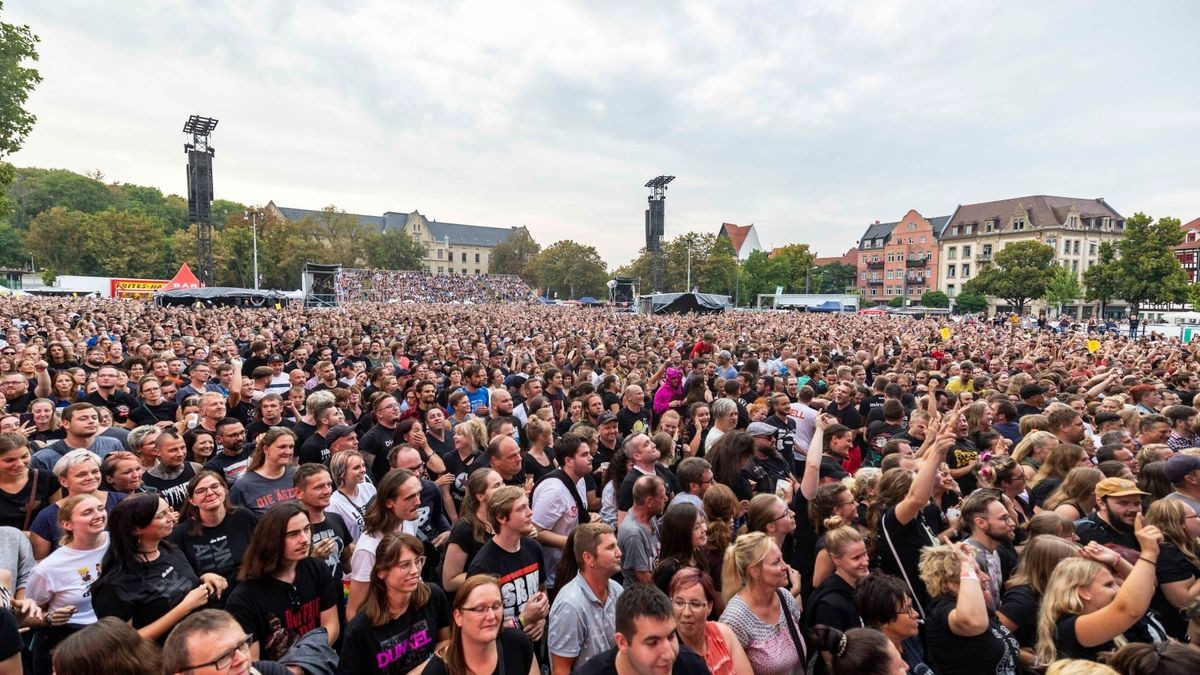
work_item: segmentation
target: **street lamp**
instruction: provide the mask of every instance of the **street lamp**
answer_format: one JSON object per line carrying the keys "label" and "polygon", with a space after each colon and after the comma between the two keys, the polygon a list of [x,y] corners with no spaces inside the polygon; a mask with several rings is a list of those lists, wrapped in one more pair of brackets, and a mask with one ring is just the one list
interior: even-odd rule
{"label": "street lamp", "polygon": [[259,290],[259,277],[258,264],[257,241],[257,221],[260,217],[259,210],[245,210],[243,214],[244,221],[248,219],[251,223],[252,227],[253,268],[253,286],[255,290]]}

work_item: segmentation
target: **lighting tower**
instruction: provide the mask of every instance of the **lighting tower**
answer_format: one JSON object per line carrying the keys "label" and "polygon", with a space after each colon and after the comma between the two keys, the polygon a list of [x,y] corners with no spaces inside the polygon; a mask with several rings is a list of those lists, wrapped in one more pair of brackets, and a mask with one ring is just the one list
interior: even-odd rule
{"label": "lighting tower", "polygon": [[190,135],[190,142],[185,143],[185,151],[188,156],[187,173],[189,222],[196,224],[197,240],[197,272],[199,280],[206,286],[213,285],[215,275],[212,251],[212,236],[211,205],[213,198],[212,159],[216,152],[209,143],[209,137],[219,122],[215,119],[192,114],[184,125],[183,132]]}
{"label": "lighting tower", "polygon": [[674,180],[674,176],[660,175],[647,182],[644,186],[651,189],[651,193],[648,199],[648,207],[645,213],[646,249],[651,255],[652,271],[652,286],[654,292],[663,292],[663,288],[665,272],[665,261],[662,243],[665,231],[665,194],[669,183]]}

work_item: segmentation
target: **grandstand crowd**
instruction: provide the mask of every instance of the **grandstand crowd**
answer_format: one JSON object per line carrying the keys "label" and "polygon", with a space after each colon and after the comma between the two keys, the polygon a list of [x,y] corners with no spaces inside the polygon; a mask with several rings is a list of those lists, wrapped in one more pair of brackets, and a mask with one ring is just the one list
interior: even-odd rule
{"label": "grandstand crowd", "polygon": [[977,674],[1200,673],[1200,474],[1198,345],[1113,331],[1064,333],[1017,322],[761,312],[658,316],[509,302],[530,295],[493,278],[345,275],[339,292],[375,300],[325,310],[174,307],[90,299],[1,298],[0,533],[0,674],[187,673],[455,673]]}
{"label": "grandstand crowd", "polygon": [[386,303],[391,302],[488,304],[529,302],[535,300],[533,292],[520,277],[513,275],[464,274],[436,275],[426,272],[342,268],[334,275],[335,292],[339,303],[352,302]]}

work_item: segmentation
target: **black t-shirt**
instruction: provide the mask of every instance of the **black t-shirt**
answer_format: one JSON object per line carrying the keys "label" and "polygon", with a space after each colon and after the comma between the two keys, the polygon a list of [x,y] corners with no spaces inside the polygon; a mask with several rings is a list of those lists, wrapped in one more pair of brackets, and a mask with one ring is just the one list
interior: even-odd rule
{"label": "black t-shirt", "polygon": [[362,436],[359,443],[359,452],[373,454],[373,461],[370,469],[374,480],[377,484],[391,468],[388,459],[388,454],[394,443],[394,428],[387,428],[378,423]]}
{"label": "black t-shirt", "polygon": [[1115,649],[1115,645],[1111,640],[1093,647],[1085,647],[1079,643],[1075,629],[1075,624],[1080,615],[1070,614],[1059,618],[1055,625],[1054,633],[1056,650],[1058,659],[1084,659],[1096,661],[1101,653]]}
{"label": "black t-shirt", "polygon": [[472,468],[483,454],[479,452],[469,456],[466,461],[461,458],[456,450],[441,455],[447,472],[455,476],[455,480],[451,485],[451,494],[456,506],[460,506],[466,492],[466,484]]}
{"label": "black t-shirt", "polygon": [[1021,647],[1035,648],[1038,614],[1040,602],[1030,585],[1021,585],[1010,588],[1003,594],[1001,606],[998,611],[1016,625],[1017,629],[1013,634]]}
{"label": "black t-shirt", "polygon": [[332,578],[340,578],[340,564],[343,551],[353,543],[348,529],[340,514],[328,512],[325,514],[325,520],[319,523],[311,523],[311,541],[314,546],[328,539],[335,539],[337,543],[334,550],[325,561]]}
{"label": "black t-shirt", "polygon": [[180,472],[176,477],[168,479],[156,477],[149,472],[143,473],[142,478],[143,483],[157,491],[173,510],[179,511],[181,507],[187,500],[187,484],[195,475],[195,470],[190,462],[185,462]]}
{"label": "black t-shirt", "polygon": [[380,626],[372,626],[365,612],[359,612],[346,627],[337,671],[338,675],[405,675],[430,658],[437,643],[439,629],[449,626],[450,608],[444,593],[437,585],[429,584],[430,600],[418,610],[411,605],[403,615]]}
{"label": "black t-shirt", "polygon": [[325,436],[318,433],[314,433],[306,439],[297,451],[297,456],[299,464],[311,463],[319,463],[327,466],[330,454],[329,444]]}
{"label": "black t-shirt", "polygon": [[762,458],[753,457],[751,467],[759,477],[755,485],[755,492],[762,494],[775,494],[777,482],[781,480],[789,480],[792,475],[791,465],[784,457],[778,456]]}
{"label": "black t-shirt", "polygon": [[0,661],[7,660],[13,656],[21,653],[24,648],[24,643],[18,628],[14,615],[7,609],[0,609]]}
{"label": "black t-shirt", "polygon": [[865,419],[868,418],[872,410],[878,409],[882,409],[885,399],[882,394],[874,394],[865,397],[859,405],[858,411],[861,418]]}
{"label": "black t-shirt", "polygon": [[128,422],[132,413],[139,405],[138,400],[128,393],[114,391],[107,400],[97,391],[86,396],[83,401],[99,407],[107,407],[112,413],[115,426],[121,426]]}
{"label": "black t-shirt", "polygon": [[[497,643],[500,661],[491,675],[526,675],[534,661],[534,653],[532,643],[522,630],[510,627],[501,629]],[[450,671],[440,656],[435,655],[422,672],[422,675],[448,675]]]}
{"label": "black t-shirt", "polygon": [[804,615],[810,626],[825,625],[844,631],[863,626],[853,601],[854,588],[836,573],[826,578],[813,592],[810,598]]}
{"label": "black t-shirt", "polygon": [[222,605],[237,584],[237,574],[260,516],[248,509],[234,507],[219,524],[211,528],[202,526],[201,533],[195,536],[187,534],[192,525],[192,519],[178,523],[168,540],[178,546],[197,574],[217,573],[227,580],[229,586],[218,602]]}
{"label": "black t-shirt", "polygon": [[528,600],[541,589],[545,582],[543,550],[538,542],[530,538],[521,538],[519,550],[515,553],[504,550],[492,540],[485,544],[476,555],[468,568],[468,575],[481,574],[489,574],[497,577],[503,599],[505,618],[516,617],[523,609]]}
{"label": "black t-shirt", "polygon": [[862,418],[852,401],[843,408],[839,408],[836,404],[831,402],[826,408],[826,412],[834,416],[842,424],[854,430],[859,429],[862,425]]}
{"label": "black t-shirt", "polygon": [[297,438],[297,444],[302,445],[316,430],[316,426],[307,423],[299,419],[297,419],[292,429]]}
{"label": "black t-shirt", "polygon": [[32,390],[15,399],[5,401],[5,411],[10,414],[27,413],[29,405],[37,398]]}
{"label": "black t-shirt", "polygon": [[440,441],[430,432],[426,430],[426,439],[430,449],[439,456],[455,451],[454,444],[454,433],[450,430],[443,430],[443,437]]}
{"label": "black t-shirt", "polygon": [[[772,414],[767,417],[765,422],[777,428],[775,440],[779,456],[785,458],[794,458],[795,435],[796,429],[796,422],[789,418],[785,418],[781,419],[778,415]],[[795,467],[792,467],[791,471],[796,472]]]}
{"label": "black t-shirt", "polygon": [[482,542],[477,541],[474,536],[473,527],[461,517],[452,527],[448,542],[456,544],[467,554],[463,569],[465,571],[469,570],[472,562],[479,551],[491,539],[491,535],[486,535],[486,541]]}
{"label": "black t-shirt", "polygon": [[524,474],[533,476],[535,484],[544,476],[557,468],[554,463],[553,457],[548,455],[548,457],[551,461],[551,465],[543,465],[536,459],[531,454],[525,453],[522,458],[522,463]]}
{"label": "black t-shirt", "polygon": [[204,469],[220,472],[225,479],[227,485],[231,487],[247,470],[251,452],[248,447],[236,456],[227,455],[224,451],[215,452],[204,465]]}
{"label": "black t-shirt", "polygon": [[802,594],[806,598],[812,589],[812,577],[815,569],[817,533],[816,529],[809,519],[808,507],[809,502],[797,488],[795,492],[791,508],[795,517],[796,527],[794,531],[790,536],[793,541],[792,566],[801,574]]}
{"label": "black t-shirt", "polygon": [[[0,526],[12,527],[19,530],[24,529],[28,509],[28,522],[32,523],[42,509],[46,506],[51,495],[61,487],[56,477],[51,471],[37,470],[37,481],[33,480],[34,470],[30,468],[25,486],[16,493],[9,493],[0,488]],[[33,507],[29,510],[31,489],[33,493]]]}
{"label": "black t-shirt", "polygon": [[342,585],[333,582],[325,563],[312,558],[306,558],[297,564],[294,583],[289,584],[274,578],[262,578],[242,582],[228,597],[226,608],[258,643],[260,657],[264,660],[279,661],[299,638],[321,625],[321,613],[336,606]]}
{"label": "black t-shirt", "polygon": [[93,586],[92,597],[93,608],[98,618],[114,616],[124,621],[130,621],[135,629],[147,626],[163,616],[180,603],[189,592],[200,585],[199,578],[182,552],[172,546],[160,545],[158,558],[148,563],[135,563],[131,569],[102,575],[99,586]]}
{"label": "black t-shirt", "polygon": [[[978,460],[979,453],[974,444],[967,439],[957,439],[954,447],[947,452],[946,457],[947,466],[951,469],[958,469],[963,468]],[[956,478],[963,495],[970,495],[977,487],[977,480],[973,472],[968,472],[964,475]]]}
{"label": "black t-shirt", "polygon": [[617,413],[618,425],[618,431],[620,435],[627,436],[632,433],[637,434],[647,434],[651,433],[650,419],[650,412],[649,408],[644,406],[640,411],[635,412],[623,406]]}
{"label": "black t-shirt", "polygon": [[1029,488],[1029,492],[1031,505],[1040,507],[1043,502],[1056,490],[1061,483],[1061,479],[1048,476]]}
{"label": "black t-shirt", "polygon": [[1200,569],[1176,546],[1169,542],[1161,542],[1157,565],[1155,569],[1158,583],[1150,607],[1157,612],[1169,636],[1183,642],[1186,638],[1188,623],[1185,613],[1171,605],[1162,590],[1164,584],[1200,578]]}
{"label": "black t-shirt", "polygon": [[273,426],[277,426],[292,429],[295,425],[294,420],[284,417],[275,425],[268,424],[261,420],[256,420],[245,426],[247,442],[253,443],[259,436],[267,431]]}
{"label": "black t-shirt", "polygon": [[898,425],[889,424],[884,420],[868,423],[866,438],[867,442],[866,446],[867,451],[863,459],[863,466],[877,467],[881,464],[884,446],[893,438],[904,431],[904,428]]}
{"label": "black t-shirt", "polygon": [[[617,494],[617,506],[619,511],[630,511],[634,503],[633,495],[634,482],[644,475],[640,469],[633,468],[627,473]],[[658,464],[654,464],[655,474],[663,480],[666,493],[667,504],[678,491],[677,480],[672,472]]]}
{"label": "black t-shirt", "polygon": [[[615,647],[593,657],[574,670],[575,675],[617,675],[615,663],[618,651]],[[672,669],[672,675],[691,675],[710,672],[705,660],[681,642],[679,646],[679,652]]]}
{"label": "black t-shirt", "polygon": [[239,399],[239,402],[233,406],[228,406],[227,400],[227,416],[237,419],[242,422],[244,426],[248,426],[253,421],[254,417],[255,409],[254,405],[247,401]]}
{"label": "black t-shirt", "polygon": [[174,402],[165,399],[156,405],[152,405],[138,398],[137,404],[130,413],[130,417],[136,425],[151,425],[161,422],[175,422],[178,405]]}
{"label": "black t-shirt", "polygon": [[[924,508],[907,524],[901,524],[896,515],[896,507],[892,506],[881,517],[881,535],[877,547],[881,570],[903,579],[906,575],[918,602],[925,607],[929,601],[929,596],[924,583],[920,578],[918,566],[921,549],[927,546],[935,546],[939,543],[936,537],[936,530],[929,524]],[[892,545],[899,556],[898,562],[892,550]],[[883,536],[885,529],[887,536]]]}
{"label": "black t-shirt", "polygon": [[949,615],[956,606],[957,598],[947,595],[942,595],[931,600],[927,607],[926,632],[927,657],[938,675],[978,675],[982,674],[1015,675],[1017,671],[1017,659],[1019,648],[1017,641],[992,614],[989,618],[989,627],[977,636],[967,637],[957,635],[952,632],[949,625]]}

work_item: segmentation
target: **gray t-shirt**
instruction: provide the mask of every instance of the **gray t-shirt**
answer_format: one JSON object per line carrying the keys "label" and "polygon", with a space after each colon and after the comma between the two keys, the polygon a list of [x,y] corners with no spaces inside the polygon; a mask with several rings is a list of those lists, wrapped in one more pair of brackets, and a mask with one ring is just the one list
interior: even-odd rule
{"label": "gray t-shirt", "polygon": [[658,555],[660,544],[656,526],[651,522],[651,529],[646,528],[631,513],[622,521],[618,531],[618,542],[622,555],[622,569],[626,586],[637,582],[635,572],[651,572]]}
{"label": "gray t-shirt", "polygon": [[551,654],[575,659],[576,665],[581,665],[589,659],[614,647],[616,630],[616,602],[624,588],[615,581],[608,580],[608,595],[605,602],[601,603],[581,576],[577,575],[560,589],[551,608],[547,624],[554,629],[547,631],[547,643]]}
{"label": "gray t-shirt", "polygon": [[1200,515],[1200,502],[1178,492],[1172,492],[1164,498],[1166,499],[1179,500],[1191,506],[1196,513]]}
{"label": "gray t-shirt", "polygon": [[[59,440],[36,452],[33,456],[31,462],[32,467],[49,472],[53,471],[54,465],[65,455],[75,449],[68,446],[64,440]],[[102,459],[112,452],[125,450],[125,446],[119,441],[113,438],[105,436],[95,436],[91,445],[88,449]]]}
{"label": "gray t-shirt", "polygon": [[29,577],[36,563],[29,539],[18,529],[11,527],[0,527],[0,569],[6,569],[12,573],[14,587],[8,590],[15,592],[25,588]]}
{"label": "gray t-shirt", "polygon": [[271,506],[294,497],[296,492],[293,482],[294,467],[287,467],[284,473],[279,479],[269,479],[256,472],[247,472],[241,476],[230,491],[229,496],[231,502],[236,505],[243,506],[261,515]]}

